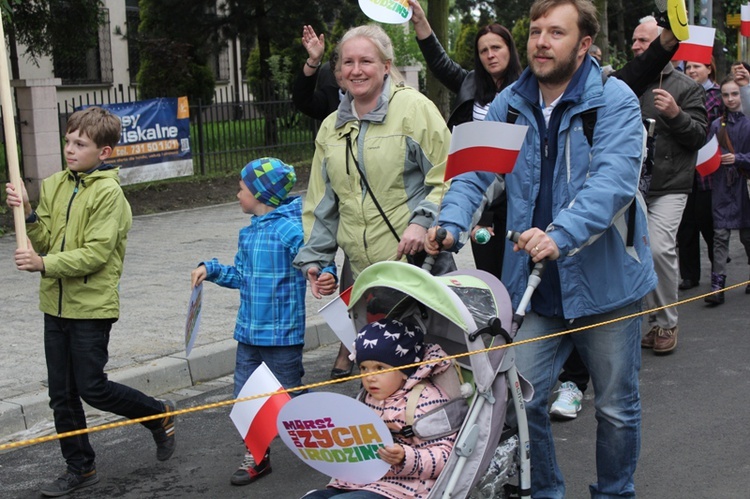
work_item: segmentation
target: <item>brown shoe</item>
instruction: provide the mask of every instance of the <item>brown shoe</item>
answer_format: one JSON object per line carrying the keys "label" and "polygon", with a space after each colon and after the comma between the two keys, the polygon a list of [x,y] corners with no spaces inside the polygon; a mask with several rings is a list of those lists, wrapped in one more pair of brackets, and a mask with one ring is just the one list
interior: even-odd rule
{"label": "brown shoe", "polygon": [[655,339],[656,339],[657,332],[659,328],[658,326],[653,326],[643,337],[641,341],[641,348],[654,348]]}
{"label": "brown shoe", "polygon": [[667,329],[659,327],[653,347],[654,354],[667,354],[672,352],[676,348],[677,340],[678,326],[676,325],[672,328]]}

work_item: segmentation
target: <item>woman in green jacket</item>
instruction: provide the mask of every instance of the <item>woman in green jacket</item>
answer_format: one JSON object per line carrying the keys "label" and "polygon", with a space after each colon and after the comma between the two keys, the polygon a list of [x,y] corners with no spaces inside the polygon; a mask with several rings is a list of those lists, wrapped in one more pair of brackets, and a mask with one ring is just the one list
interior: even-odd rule
{"label": "woman in green jacket", "polygon": [[303,213],[305,241],[294,263],[310,279],[313,296],[332,294],[337,287],[332,274],[319,274],[320,270],[333,261],[339,246],[350,260],[354,279],[366,267],[379,261],[396,260],[422,252],[425,232],[436,218],[440,198],[444,192],[443,177],[450,144],[450,132],[436,106],[418,91],[405,85],[394,63],[393,46],[387,34],[379,26],[369,25],[350,29],[340,41],[338,66],[348,91],[337,111],[324,119],[316,139],[316,148]]}

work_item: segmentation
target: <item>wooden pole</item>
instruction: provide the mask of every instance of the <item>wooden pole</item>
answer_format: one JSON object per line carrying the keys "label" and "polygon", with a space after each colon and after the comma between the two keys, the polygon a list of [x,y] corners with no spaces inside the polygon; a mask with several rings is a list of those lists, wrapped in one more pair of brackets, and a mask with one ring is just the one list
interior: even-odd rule
{"label": "wooden pole", "polygon": [[[16,134],[13,102],[11,93],[8,63],[2,17],[2,12],[0,12],[0,102],[3,112],[3,122],[5,133],[5,147],[10,179],[17,193],[23,193],[23,182],[20,175],[19,161]],[[24,206],[22,205],[13,209],[17,248],[24,249],[28,246],[25,224]]]}

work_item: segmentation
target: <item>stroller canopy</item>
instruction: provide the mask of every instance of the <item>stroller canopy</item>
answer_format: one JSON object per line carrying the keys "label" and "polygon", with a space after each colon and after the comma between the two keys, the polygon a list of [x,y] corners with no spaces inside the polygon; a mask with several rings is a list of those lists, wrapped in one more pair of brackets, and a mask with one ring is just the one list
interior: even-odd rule
{"label": "stroller canopy", "polygon": [[[358,277],[353,287],[349,304],[350,315],[357,332],[366,324],[384,316],[400,319],[411,317],[424,325],[428,340],[438,343],[450,354],[481,350],[492,343],[493,337],[479,336],[470,340],[470,335],[478,330],[487,327],[492,318],[498,318],[503,329],[510,333],[513,313],[509,296],[503,285],[491,274],[476,270],[461,270],[441,276],[432,276],[429,272],[407,263],[387,261],[374,264],[363,271]],[[469,361],[465,358],[458,361],[473,369],[477,385],[490,384],[503,357],[504,350],[497,350],[482,356],[471,355],[471,366],[466,365]]]}

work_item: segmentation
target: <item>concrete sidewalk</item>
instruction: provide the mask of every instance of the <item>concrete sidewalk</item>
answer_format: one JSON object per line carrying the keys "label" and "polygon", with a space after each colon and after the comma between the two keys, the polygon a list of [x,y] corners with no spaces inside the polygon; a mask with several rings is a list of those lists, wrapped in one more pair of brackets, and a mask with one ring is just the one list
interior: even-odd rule
{"label": "concrete sidewalk", "polygon": [[[190,291],[190,273],[199,261],[215,257],[223,263],[232,263],[235,254],[239,229],[248,223],[248,216],[243,214],[236,203],[168,213],[136,217],[130,232],[121,287],[121,318],[112,328],[108,369],[111,378],[155,396],[215,379],[233,372],[236,342],[232,338],[240,292],[205,283],[200,335],[189,358],[185,356],[184,330]],[[12,257],[15,246],[15,236],[0,237],[0,295],[2,348],[0,352],[0,439],[47,423],[52,419],[45,385],[46,369],[43,347],[43,319],[38,307],[39,275],[16,271]],[[338,341],[317,313],[320,307],[331,299],[315,300],[308,291],[305,348],[309,350]],[[474,267],[469,250],[460,256],[459,267]],[[326,362],[333,366],[334,352]]]}

